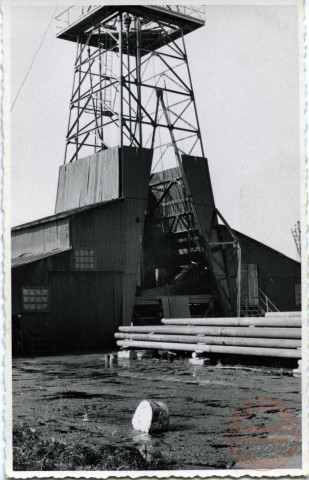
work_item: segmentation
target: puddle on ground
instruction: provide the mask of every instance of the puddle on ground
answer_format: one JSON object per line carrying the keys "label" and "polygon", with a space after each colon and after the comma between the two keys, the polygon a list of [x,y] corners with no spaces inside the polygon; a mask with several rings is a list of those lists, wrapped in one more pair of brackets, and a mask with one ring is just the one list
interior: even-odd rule
{"label": "puddle on ground", "polygon": [[[41,436],[59,438],[66,441],[129,446],[145,452],[149,455],[161,453],[170,465],[177,465],[177,469],[201,469],[234,468],[234,463],[225,444],[225,429],[228,418],[239,404],[257,396],[279,399],[300,419],[301,415],[301,379],[293,377],[290,370],[258,367],[254,368],[237,366],[209,367],[190,366],[186,360],[170,362],[156,359],[147,359],[121,362],[117,364],[105,365],[102,355],[87,355],[26,359],[15,359],[13,363],[14,423],[22,421],[35,429]],[[131,422],[135,409],[141,400],[155,398],[166,402],[170,412],[170,428],[168,432],[158,435],[146,435],[133,430]],[[265,413],[265,422],[270,421],[272,413]]]}

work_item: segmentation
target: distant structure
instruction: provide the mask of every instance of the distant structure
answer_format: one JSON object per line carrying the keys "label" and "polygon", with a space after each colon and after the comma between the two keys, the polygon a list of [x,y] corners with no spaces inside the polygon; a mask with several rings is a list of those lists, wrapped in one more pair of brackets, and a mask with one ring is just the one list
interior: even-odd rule
{"label": "distant structure", "polygon": [[16,227],[12,231],[12,284],[13,342],[15,353],[74,352],[97,350],[113,344],[115,332],[120,325],[158,323],[162,317],[263,315],[264,311],[300,309],[300,304],[295,305],[294,286],[299,284],[300,264],[233,230],[216,207],[201,135],[184,36],[205,25],[204,6],[187,6],[107,5],[102,6],[70,7],[57,17],[60,27],[57,37],[75,43],[77,48],[64,162],[59,171],[55,215]]}
{"label": "distant structure", "polygon": [[301,228],[300,221],[298,221],[295,225],[293,229],[291,229],[291,230],[296,247],[299,259],[301,259]]}

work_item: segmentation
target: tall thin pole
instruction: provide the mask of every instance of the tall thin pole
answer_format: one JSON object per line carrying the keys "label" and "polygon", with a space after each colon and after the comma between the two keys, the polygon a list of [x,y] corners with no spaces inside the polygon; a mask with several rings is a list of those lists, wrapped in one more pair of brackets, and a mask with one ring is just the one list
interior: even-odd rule
{"label": "tall thin pole", "polygon": [[[98,41],[99,55],[99,72],[100,92],[100,119],[102,125],[103,123],[103,105],[102,84],[102,58],[101,37],[101,27],[99,27]],[[104,131],[103,127],[101,127],[101,149],[103,149]],[[106,71],[103,73],[106,74]]]}
{"label": "tall thin pole", "polygon": [[119,44],[118,42],[119,48],[119,145],[121,149],[123,146],[123,29],[122,12],[120,12],[119,17]]}
{"label": "tall thin pole", "polygon": [[130,139],[130,145],[131,147],[133,141],[132,128],[132,114],[131,93],[131,83],[130,85],[131,79],[130,62],[129,41],[129,28],[126,33],[126,38],[127,56],[127,60],[128,76],[127,74],[128,80],[128,86],[127,84],[128,92],[128,97],[129,106],[128,104],[129,110],[129,119]]}
{"label": "tall thin pole", "polygon": [[77,134],[75,139],[76,145],[76,160],[78,160],[79,142],[79,132],[80,110],[81,110],[80,106],[80,102],[81,82],[81,64],[82,46],[82,42],[81,44],[79,37],[78,40],[80,48],[80,57],[78,69],[78,95],[77,114]]}
{"label": "tall thin pole", "polygon": [[237,279],[237,317],[240,317],[240,313],[241,295],[241,248],[238,242],[237,246],[238,260]]}
{"label": "tall thin pole", "polygon": [[136,17],[136,31],[137,35],[136,56],[136,68],[137,90],[137,97],[138,101],[137,110],[137,116],[139,131],[139,138],[140,146],[142,149],[142,125],[141,121],[142,117],[141,108],[141,33],[140,28],[141,30],[140,19]]}
{"label": "tall thin pole", "polygon": [[[79,55],[79,45],[78,40],[77,38],[76,58],[74,66],[74,70],[73,81],[71,97],[70,108],[69,115],[68,128],[68,132],[69,132],[71,125],[71,121],[73,108],[72,103],[75,89],[77,72],[76,67],[78,63]],[[68,147],[69,143],[67,139],[69,133],[67,133],[65,149],[64,162],[65,164],[66,162],[68,151]]]}
{"label": "tall thin pole", "polygon": [[205,157],[204,149],[202,140],[201,135],[200,126],[198,116],[195,99],[194,97],[192,80],[191,75],[190,69],[188,61],[187,53],[184,39],[183,32],[182,33],[182,38],[184,53],[184,60],[187,66],[188,76],[190,84],[191,96],[191,100],[193,103],[195,114],[197,127],[198,131],[198,135],[200,143],[201,151],[203,157]]}

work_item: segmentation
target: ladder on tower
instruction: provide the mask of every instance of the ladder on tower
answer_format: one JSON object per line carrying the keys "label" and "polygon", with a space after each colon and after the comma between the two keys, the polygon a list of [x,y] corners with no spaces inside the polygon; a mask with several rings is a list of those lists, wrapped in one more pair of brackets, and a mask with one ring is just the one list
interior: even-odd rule
{"label": "ladder on tower", "polygon": [[[103,99],[104,105],[106,110],[111,111],[112,111],[112,95],[111,86],[108,86],[108,81],[106,78],[105,83],[105,87],[106,87],[103,92]],[[105,54],[105,60],[104,65],[105,73],[106,77],[110,77],[112,75],[113,61],[113,54],[112,52],[108,50]]]}

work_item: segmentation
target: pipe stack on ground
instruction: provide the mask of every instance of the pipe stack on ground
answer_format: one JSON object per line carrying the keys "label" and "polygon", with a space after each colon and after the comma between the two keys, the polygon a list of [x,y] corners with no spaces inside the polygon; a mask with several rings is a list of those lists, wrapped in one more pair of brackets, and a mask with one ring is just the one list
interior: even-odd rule
{"label": "pipe stack on ground", "polygon": [[301,312],[276,312],[262,317],[236,318],[211,318],[163,319],[161,326],[143,326],[119,327],[119,333],[115,334],[118,346],[127,348],[184,351],[188,352],[247,355],[301,359]]}

